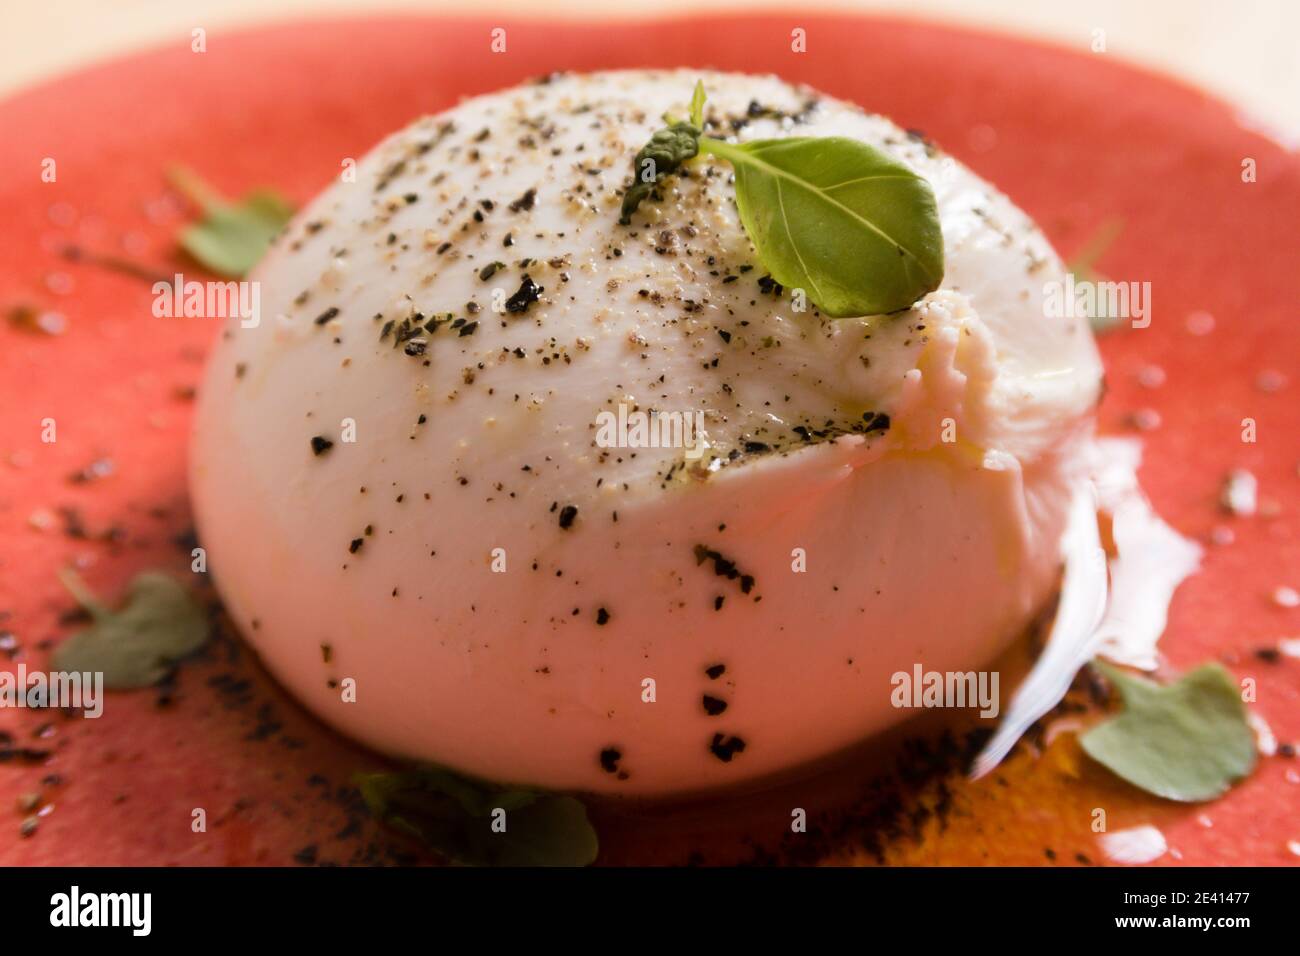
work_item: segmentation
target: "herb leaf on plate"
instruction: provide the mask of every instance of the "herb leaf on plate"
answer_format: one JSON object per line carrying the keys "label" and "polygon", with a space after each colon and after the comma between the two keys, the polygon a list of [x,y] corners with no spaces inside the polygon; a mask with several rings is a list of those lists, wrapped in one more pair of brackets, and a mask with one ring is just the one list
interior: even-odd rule
{"label": "herb leaf on plate", "polygon": [[[500,787],[466,778],[440,768],[430,767],[402,771],[360,774],[356,780],[371,812],[382,822],[417,839],[456,864],[479,866],[585,866],[594,861],[598,851],[598,839],[587,817],[585,806],[574,797],[519,788]],[[494,810],[505,811],[505,832],[494,831]]]}
{"label": "herb leaf on plate", "polygon": [[1247,775],[1256,763],[1256,747],[1237,684],[1226,670],[1217,664],[1203,665],[1167,687],[1129,674],[1097,660],[1092,663],[1119,692],[1124,704],[1123,713],[1089,730],[1079,741],[1090,757],[1133,785],[1166,799],[1187,802],[1211,800],[1225,793],[1233,782]]}
{"label": "herb leaf on plate", "polygon": [[64,584],[93,619],[91,626],[65,639],[52,653],[53,668],[58,671],[103,672],[105,688],[115,690],[138,689],[158,683],[177,661],[193,653],[207,641],[211,624],[206,610],[195,602],[186,588],[169,575],[146,571],[132,581],[127,599],[120,610],[113,611],[100,604],[75,574],[69,571],[61,575]]}
{"label": "herb leaf on plate", "polygon": [[191,171],[182,168],[171,171],[172,183],[204,213],[202,219],[185,227],[179,234],[178,241],[182,248],[203,266],[224,277],[241,278],[261,259],[273,239],[291,219],[294,210],[288,202],[273,191],[265,189],[252,191],[236,202],[228,201]]}

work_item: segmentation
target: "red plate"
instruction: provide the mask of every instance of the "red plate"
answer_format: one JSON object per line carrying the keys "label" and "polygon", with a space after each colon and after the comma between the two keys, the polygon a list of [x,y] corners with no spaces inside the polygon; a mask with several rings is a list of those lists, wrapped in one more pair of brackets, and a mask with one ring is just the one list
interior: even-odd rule
{"label": "red plate", "polygon": [[[1300,221],[1300,158],[1242,124],[1235,111],[1192,89],[1100,56],[906,21],[797,15],[587,25],[500,20],[394,19],[298,24],[234,35],[210,33],[200,55],[181,37],[174,47],[82,72],[0,104],[1,310],[26,304],[67,320],[58,336],[0,321],[0,622],[19,642],[9,667],[41,668],[71,606],[55,570],[75,561],[99,593],[113,596],[142,567],[187,568],[185,462],[189,399],[214,329],[208,320],[153,318],[148,281],[59,251],[69,244],[167,276],[181,267],[172,240],[182,217],[162,175],[175,162],[193,167],[230,195],[264,183],[304,202],[385,134],[419,115],[550,70],[682,65],[780,73],[919,129],[1013,196],[1068,255],[1116,216],[1125,228],[1099,264],[1111,278],[1152,282],[1153,324],[1105,337],[1109,392],[1100,416],[1106,431],[1129,431],[1135,410],[1158,412],[1141,478],[1161,513],[1184,532],[1207,541],[1214,526],[1232,529],[1234,543],[1210,546],[1203,571],[1179,591],[1162,648],[1178,669],[1215,657],[1257,683],[1256,711],[1284,744],[1300,736],[1300,660],[1256,653],[1300,632],[1300,612],[1273,599],[1277,586],[1300,587],[1300,423],[1295,224]],[[173,703],[160,707],[155,692],[115,695],[99,721],[0,709],[0,726],[15,738],[0,776],[0,864],[201,864],[389,860],[396,845],[362,820],[346,788],[351,772],[381,763],[317,725],[268,680],[237,641],[222,637],[201,661],[181,667]],[[776,846],[770,835],[789,829],[789,811],[757,805],[720,828],[715,810],[597,808],[606,862],[728,859],[771,851],[777,858],[1010,863],[1100,861],[1090,813],[1105,807],[1111,828],[1155,822],[1173,849],[1161,863],[1300,863],[1286,842],[1299,840],[1300,766],[1286,755],[1263,760],[1255,775],[1217,803],[1189,808],[1147,799],[1081,758],[1070,733],[1036,756],[1025,747],[993,778],[968,785],[940,759],[909,758],[938,768],[922,789],[840,815],[802,847]],[[1221,479],[1235,466],[1255,473],[1268,514],[1229,519],[1215,509]],[[38,829],[20,837],[22,795],[39,794]],[[97,460],[111,460],[111,473],[83,482],[72,478]],[[1159,388],[1140,386],[1137,373],[1152,364],[1166,373]],[[489,29],[505,25],[508,53],[491,53]],[[1214,317],[1211,332],[1188,331],[1193,312]],[[807,30],[807,53],[791,52],[793,28]],[[54,419],[57,442],[42,442],[43,419]],[[41,180],[44,159],[55,160],[56,182]],[[1258,181],[1242,182],[1244,160],[1253,159]],[[1242,441],[1245,418],[1255,421],[1257,442]],[[206,833],[191,828],[197,808],[207,813]]]}

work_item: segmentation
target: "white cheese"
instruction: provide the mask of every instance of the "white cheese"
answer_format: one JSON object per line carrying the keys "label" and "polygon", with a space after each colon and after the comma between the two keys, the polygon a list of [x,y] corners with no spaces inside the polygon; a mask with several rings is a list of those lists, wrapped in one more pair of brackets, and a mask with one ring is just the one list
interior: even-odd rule
{"label": "white cheese", "polygon": [[[947,245],[944,287],[899,315],[830,321],[759,285],[764,274],[738,221],[727,164],[704,159],[620,227],[617,206],[635,154],[668,111],[684,116],[696,71],[567,76],[470,100],[390,137],[309,205],[257,270],[264,320],[252,329],[232,322],[213,358],[197,411],[191,477],[198,527],[227,608],[278,678],[324,720],[376,749],[494,779],[580,790],[657,794],[723,787],[781,772],[838,750],[911,715],[890,705],[891,674],[910,670],[962,671],[987,667],[1053,595],[1102,371],[1087,322],[1046,316],[1043,284],[1064,278],[1061,263],[1026,216],[969,170],[881,118],[772,78],[703,73],[712,122],[743,140],[788,135],[849,135],[884,149],[931,180]],[[678,447],[602,448],[596,442],[601,414],[632,410],[702,415],[707,451],[697,460]],[[416,316],[454,317],[394,348],[394,336]],[[314,436],[334,444],[313,454]]]}

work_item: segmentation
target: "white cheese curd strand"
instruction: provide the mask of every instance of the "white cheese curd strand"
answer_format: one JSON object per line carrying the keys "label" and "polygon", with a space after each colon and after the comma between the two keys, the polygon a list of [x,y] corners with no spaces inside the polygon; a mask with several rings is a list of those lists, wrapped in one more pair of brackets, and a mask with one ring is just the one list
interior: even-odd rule
{"label": "white cheese curd strand", "polygon": [[1137,471],[1141,458],[1141,443],[1135,439],[1105,438],[1094,443],[1099,504],[1112,517],[1112,533],[1116,554],[1110,563],[1110,593],[1106,614],[1098,629],[1098,653],[1115,663],[1150,671],[1157,667],[1156,646],[1166,627],[1169,606],[1176,588],[1199,568],[1203,549],[1159,518],[1137,482]]}
{"label": "white cheese curd strand", "polygon": [[1058,609],[1042,653],[1011,699],[1001,723],[973,764],[972,775],[976,780],[996,767],[1028,728],[1063,698],[1077,672],[1095,653],[1098,643],[1097,630],[1105,612],[1108,589],[1106,558],[1098,532],[1096,498],[1091,484],[1085,484],[1075,495],[1062,547],[1065,564]]}
{"label": "white cheese curd strand", "polygon": [[[491,779],[565,789],[651,795],[710,790],[768,777],[836,752],[916,713],[890,703],[895,672],[976,670],[990,665],[1054,596],[1070,505],[1085,461],[1102,369],[1087,322],[1047,314],[1044,285],[1065,275],[1047,241],[1008,199],[952,159],[879,117],[774,78],[669,70],[565,76],[473,99],[389,137],[305,209],[254,272],[268,321],[247,329],[232,321],[213,355],[197,409],[190,471],[196,522],[228,611],[276,677],[326,722],[380,751]],[[683,117],[697,77],[707,87],[711,134],[744,140],[792,135],[854,137],[884,150],[931,181],[947,253],[943,287],[899,315],[829,321],[770,286],[738,219],[729,165],[707,156],[671,180],[622,227],[617,212],[633,157],[668,112]],[[680,447],[601,447],[600,414],[631,410],[703,415],[708,451],[695,461]],[[418,312],[420,325],[451,317],[393,347]]]}
{"label": "white cheese curd strand", "polygon": [[[1203,550],[1160,519],[1136,481],[1142,446],[1136,439],[1104,438],[1091,441],[1085,459],[1090,471],[1079,483],[1069,526],[1061,544],[1064,568],[1061,598],[1044,649],[1012,698],[1001,725],[976,759],[971,775],[977,779],[996,767],[1028,728],[1060,702],[1079,669],[1094,656],[1102,656],[1115,663],[1146,670],[1157,668],[1156,646],[1165,629],[1169,605],[1179,584],[1198,569]],[[1116,555],[1108,561],[1102,548],[1097,523],[1098,509],[1110,515]]]}

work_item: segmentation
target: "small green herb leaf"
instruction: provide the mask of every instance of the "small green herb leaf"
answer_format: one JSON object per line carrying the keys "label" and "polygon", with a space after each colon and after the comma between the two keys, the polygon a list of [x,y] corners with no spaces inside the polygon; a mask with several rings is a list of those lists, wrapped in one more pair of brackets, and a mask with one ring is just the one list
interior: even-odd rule
{"label": "small green herb leaf", "polygon": [[[494,786],[460,776],[444,769],[431,767],[398,772],[363,774],[355,778],[371,812],[381,821],[416,838],[456,864],[479,866],[586,866],[595,860],[599,845],[583,804],[573,797],[523,789]],[[504,811],[504,832],[495,830],[496,810]]]}
{"label": "small green herb leaf", "polygon": [[706,95],[702,81],[698,81],[694,89],[690,106],[689,121],[693,127],[703,130],[703,111],[706,99]]}
{"label": "small green herb leaf", "polygon": [[735,169],[737,201],[741,219],[766,269],[786,288],[803,288],[822,311],[833,317],[879,314],[905,309],[941,284],[944,272],[943,245],[934,195],[927,181],[896,160],[862,142],[842,137],[798,137],[734,145],[707,138],[700,141],[700,149],[730,161]]}
{"label": "small green herb leaf", "polygon": [[1256,747],[1238,688],[1228,671],[1216,664],[1203,665],[1166,687],[1127,674],[1096,660],[1092,664],[1117,688],[1124,702],[1124,713],[1089,730],[1079,741],[1088,755],[1128,782],[1165,799],[1188,802],[1213,799],[1226,792],[1233,782],[1249,774],[1256,762]]}
{"label": "small green herb leaf", "polygon": [[944,272],[944,250],[935,197],[928,182],[902,163],[863,142],[843,137],[799,137],[735,144],[702,136],[704,90],[698,82],[691,103],[691,122],[678,122],[656,132],[634,160],[635,182],[624,195],[620,221],[627,225],[633,212],[659,182],[697,154],[711,154],[729,162],[734,167],[736,198],[741,220],[766,271],[784,287],[802,289],[827,316],[842,317],[882,314],[905,309],[941,284]]}
{"label": "small green herb leaf", "polygon": [[61,573],[62,582],[94,620],[90,627],[69,637],[54,650],[51,660],[56,671],[103,672],[105,688],[119,690],[147,687],[161,681],[174,663],[199,649],[209,637],[210,623],[207,613],[178,581],[165,574],[146,572],[133,579],[127,600],[119,611],[111,611],[100,604],[72,571]]}
{"label": "small green herb leaf", "polygon": [[172,183],[203,211],[203,219],[182,229],[178,239],[180,246],[202,265],[222,276],[240,279],[260,260],[274,238],[294,214],[292,206],[275,192],[268,190],[255,190],[237,202],[228,202],[190,170],[178,169],[171,172]]}
{"label": "small green herb leaf", "polygon": [[[1118,217],[1106,221],[1066,265],[1066,270],[1074,275],[1076,282],[1094,282],[1105,281],[1105,276],[1096,269],[1096,263],[1118,238],[1124,229],[1124,221]],[[1109,314],[1106,299],[1098,295],[1095,299],[1095,307],[1089,315],[1089,320],[1094,333],[1102,333],[1118,325],[1123,317]]]}
{"label": "small green herb leaf", "polygon": [[1124,221],[1119,218],[1110,218],[1084,243],[1084,245],[1066,265],[1066,269],[1074,274],[1077,280],[1086,280],[1091,281],[1103,277],[1096,269],[1096,263],[1121,235],[1124,228]]}
{"label": "small green herb leaf", "polygon": [[634,183],[624,194],[621,209],[620,222],[625,225],[629,223],[631,215],[665,177],[676,171],[682,164],[697,155],[700,129],[688,123],[679,122],[655,132],[648,143],[636,155],[634,162]]}

